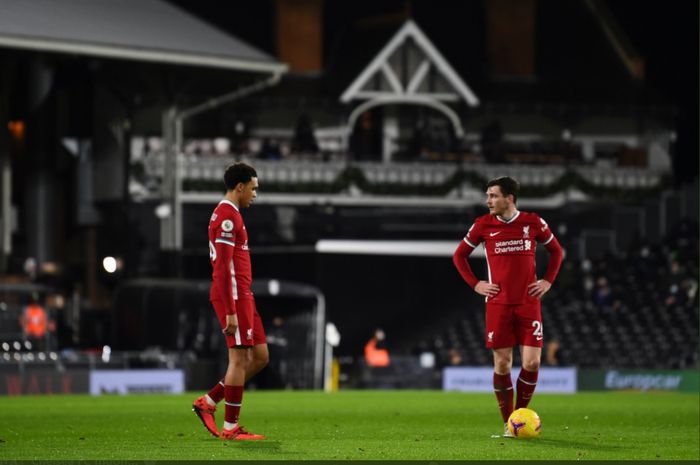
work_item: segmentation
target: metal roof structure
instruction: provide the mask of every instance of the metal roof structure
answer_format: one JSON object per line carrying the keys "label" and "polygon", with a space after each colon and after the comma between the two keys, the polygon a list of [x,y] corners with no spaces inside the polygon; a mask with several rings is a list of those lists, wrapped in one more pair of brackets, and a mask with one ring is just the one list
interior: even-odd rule
{"label": "metal roof structure", "polygon": [[396,100],[418,98],[451,102],[463,100],[470,106],[477,106],[480,100],[466,84],[414,21],[408,19],[401,28],[341,95],[340,100],[345,103],[358,99],[392,98]]}
{"label": "metal roof structure", "polygon": [[468,105],[474,107],[479,105],[479,99],[466,84],[414,21],[408,19],[398,31],[342,94],[339,100],[344,103],[360,100],[366,100],[352,110],[348,120],[345,143],[348,147],[350,134],[358,117],[372,107],[384,105],[410,104],[430,107],[444,114],[450,121],[458,137],[462,137],[464,133],[459,115],[445,104],[463,101]]}
{"label": "metal roof structure", "polygon": [[0,0],[0,47],[29,50],[173,64],[221,68],[264,73],[284,73],[288,67],[273,57],[172,5],[160,0]]}

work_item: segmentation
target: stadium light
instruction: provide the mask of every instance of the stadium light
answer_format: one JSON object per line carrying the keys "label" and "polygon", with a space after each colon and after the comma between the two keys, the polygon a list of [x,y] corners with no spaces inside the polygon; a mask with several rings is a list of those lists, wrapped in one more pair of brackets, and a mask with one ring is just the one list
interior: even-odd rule
{"label": "stadium light", "polygon": [[272,279],[268,282],[268,288],[270,295],[275,296],[279,294],[280,290],[280,284],[278,280]]}
{"label": "stadium light", "polygon": [[114,273],[122,268],[122,261],[120,258],[116,258],[111,256],[108,256],[103,258],[102,264],[105,271],[110,274]]}
{"label": "stadium light", "polygon": [[108,256],[103,259],[103,268],[109,273],[114,273],[116,270],[116,260],[114,257]]}
{"label": "stadium light", "polygon": [[156,217],[162,220],[166,219],[170,217],[172,213],[172,209],[170,205],[166,203],[164,203],[157,206],[154,211]]}
{"label": "stadium light", "polygon": [[16,140],[23,140],[25,137],[26,130],[24,121],[20,120],[13,121],[8,121],[8,130],[12,138]]}

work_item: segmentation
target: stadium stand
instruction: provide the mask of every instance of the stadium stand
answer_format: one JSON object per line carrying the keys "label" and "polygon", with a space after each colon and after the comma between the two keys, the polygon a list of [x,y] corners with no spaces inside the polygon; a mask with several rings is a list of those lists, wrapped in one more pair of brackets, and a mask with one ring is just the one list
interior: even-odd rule
{"label": "stadium stand", "polygon": [[[697,158],[697,150],[683,151],[682,110],[693,95],[669,96],[635,72],[629,73],[586,2],[541,1],[528,20],[534,26],[529,71],[509,75],[493,67],[498,57],[485,60],[490,36],[481,2],[455,2],[456,13],[431,22],[433,5],[386,15],[351,2],[325,2],[325,32],[318,39],[317,69],[300,69],[186,14],[186,1],[117,4],[99,0],[104,8],[88,9],[79,1],[52,16],[54,2],[38,0],[12,3],[0,22],[1,61],[9,71],[0,77],[0,115],[8,119],[27,113],[27,132],[16,130],[11,141],[0,136],[0,163],[12,171],[11,188],[1,189],[0,235],[12,254],[0,256],[0,270],[33,282],[21,269],[26,257],[59,262],[66,304],[55,310],[58,329],[46,352],[28,344],[17,321],[30,291],[0,285],[0,366],[24,371],[26,364],[47,362],[60,371],[64,362],[85,368],[199,366],[220,372],[217,358],[222,342],[206,295],[211,271],[203,234],[213,205],[221,198],[221,169],[235,160],[251,161],[259,172],[261,196],[245,222],[251,231],[256,278],[318,286],[329,306],[326,315],[304,299],[258,294],[267,327],[280,317],[286,326],[274,337],[299,341],[296,353],[279,345],[271,360],[284,362],[287,379],[261,386],[307,388],[320,386],[321,316],[336,324],[343,336],[335,352],[359,387],[439,387],[440,368],[450,365],[491,365],[491,355],[483,346],[483,301],[463,284],[445,256],[322,255],[315,247],[323,240],[458,242],[474,217],[483,214],[483,186],[488,179],[508,174],[522,182],[522,208],[543,213],[568,251],[562,274],[543,304],[548,363],[581,367],[681,368],[698,367],[698,312],[697,187],[678,184],[697,175],[678,168]],[[354,360],[367,325],[381,324],[391,335],[393,365],[379,381]],[[115,255],[126,264],[114,276],[99,267],[99,259]],[[271,41],[292,42],[262,20],[253,26]],[[410,323],[429,308],[435,319],[419,332]],[[30,98],[44,103],[34,111],[19,97],[26,81]],[[49,31],[36,26],[34,18],[55,17]],[[253,86],[248,71],[272,73]],[[287,2],[265,2],[271,25],[274,10]],[[102,28],[110,21],[128,28]],[[313,49],[305,39],[298,51]],[[697,125],[689,121],[694,142]],[[159,59],[145,59],[148,49]],[[464,85],[475,92],[465,98]]]}

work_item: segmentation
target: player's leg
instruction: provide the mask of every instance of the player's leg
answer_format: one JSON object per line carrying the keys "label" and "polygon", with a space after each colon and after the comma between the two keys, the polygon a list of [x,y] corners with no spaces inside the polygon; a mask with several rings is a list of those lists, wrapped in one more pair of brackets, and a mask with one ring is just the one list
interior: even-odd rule
{"label": "player's leg", "polygon": [[216,406],[224,397],[224,380],[222,379],[206,394],[198,398],[193,402],[192,409],[200,419],[207,430],[213,435],[218,437],[218,432],[215,418]]}
{"label": "player's leg", "polygon": [[527,407],[534,393],[537,384],[543,341],[543,329],[541,317],[541,308],[539,300],[538,302],[521,306],[516,310],[517,324],[517,338],[521,353],[522,365],[516,385],[517,389],[516,402],[515,409]]}
{"label": "player's leg", "polygon": [[256,344],[250,352],[248,367],[246,370],[246,382],[266,367],[269,362],[269,352],[267,344]]}
{"label": "player's leg", "polygon": [[539,347],[526,346],[521,346],[521,351],[522,367],[517,382],[517,393],[515,409],[527,407],[536,388],[538,377],[542,349]]}
{"label": "player's leg", "polygon": [[[224,397],[224,379],[221,379],[217,384],[210,389],[208,393],[199,397],[193,402],[192,409],[202,422],[209,433],[217,437],[219,436],[215,418],[216,406]],[[213,301],[212,305],[222,328],[225,326],[225,310],[223,304],[219,301]],[[227,347],[234,344],[233,338],[227,338]]]}
{"label": "player's leg", "polygon": [[222,378],[205,396],[207,403],[214,406],[219,403],[223,399],[224,395],[224,379]]}
{"label": "player's leg", "polygon": [[229,363],[225,378],[225,422],[220,434],[220,438],[226,440],[255,440],[264,439],[264,436],[247,432],[240,426],[239,421],[240,412],[242,405],[246,368],[248,361],[250,347],[242,347],[240,346],[229,349]]}
{"label": "player's leg", "polygon": [[493,386],[502,418],[505,423],[513,410],[513,389],[511,376],[512,362],[512,348],[515,343],[514,336],[511,331],[513,318],[510,306],[487,304],[486,309],[486,347],[493,349],[494,365]]}
{"label": "player's leg", "polygon": [[513,410],[513,388],[511,375],[512,363],[512,348],[507,347],[505,348],[493,349],[494,365],[493,385],[495,394],[498,402],[499,410],[505,423]]}
{"label": "player's leg", "polygon": [[239,440],[264,439],[264,436],[247,433],[239,424],[239,416],[241,411],[247,367],[253,344],[253,306],[248,302],[238,299],[237,304],[238,327],[235,337],[235,345],[229,347],[229,362],[224,380],[225,418],[224,426],[219,437],[226,440]]}
{"label": "player's leg", "polygon": [[228,349],[228,365],[224,380],[225,384],[224,388],[225,394],[225,416],[224,429],[231,430],[238,424],[238,420],[242,403],[243,391],[249,348],[244,346],[238,346]]}
{"label": "player's leg", "polygon": [[254,345],[252,350],[250,353],[249,365],[246,371],[246,382],[262,370],[269,362],[269,352],[266,340],[266,336],[262,322],[262,320],[254,304],[253,327],[253,337]]}

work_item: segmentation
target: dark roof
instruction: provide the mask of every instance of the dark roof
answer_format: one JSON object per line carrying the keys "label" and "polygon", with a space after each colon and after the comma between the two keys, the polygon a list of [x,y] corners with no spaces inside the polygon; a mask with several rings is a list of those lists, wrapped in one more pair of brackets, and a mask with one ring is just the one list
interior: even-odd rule
{"label": "dark roof", "polygon": [[[412,4],[415,21],[430,40],[461,77],[479,97],[484,105],[503,103],[519,105],[536,104],[635,105],[665,106],[672,103],[646,81],[633,78],[625,67],[595,16],[583,1],[563,2],[556,0],[539,0],[535,13],[535,72],[531,79],[498,80],[491,76],[486,48],[483,3],[477,0],[466,0],[452,4],[449,10],[435,9],[432,0],[415,0]],[[329,31],[326,46],[326,64],[320,85],[322,90],[330,96],[339,96],[364,68],[400,27],[403,20],[399,15],[386,17],[381,21],[348,20],[337,24],[337,28]],[[285,89],[285,81],[275,92],[282,93]]]}
{"label": "dark roof", "polygon": [[286,72],[286,66],[267,54],[170,4],[157,0],[0,0],[0,47],[23,49],[165,63],[224,68],[258,72]]}

